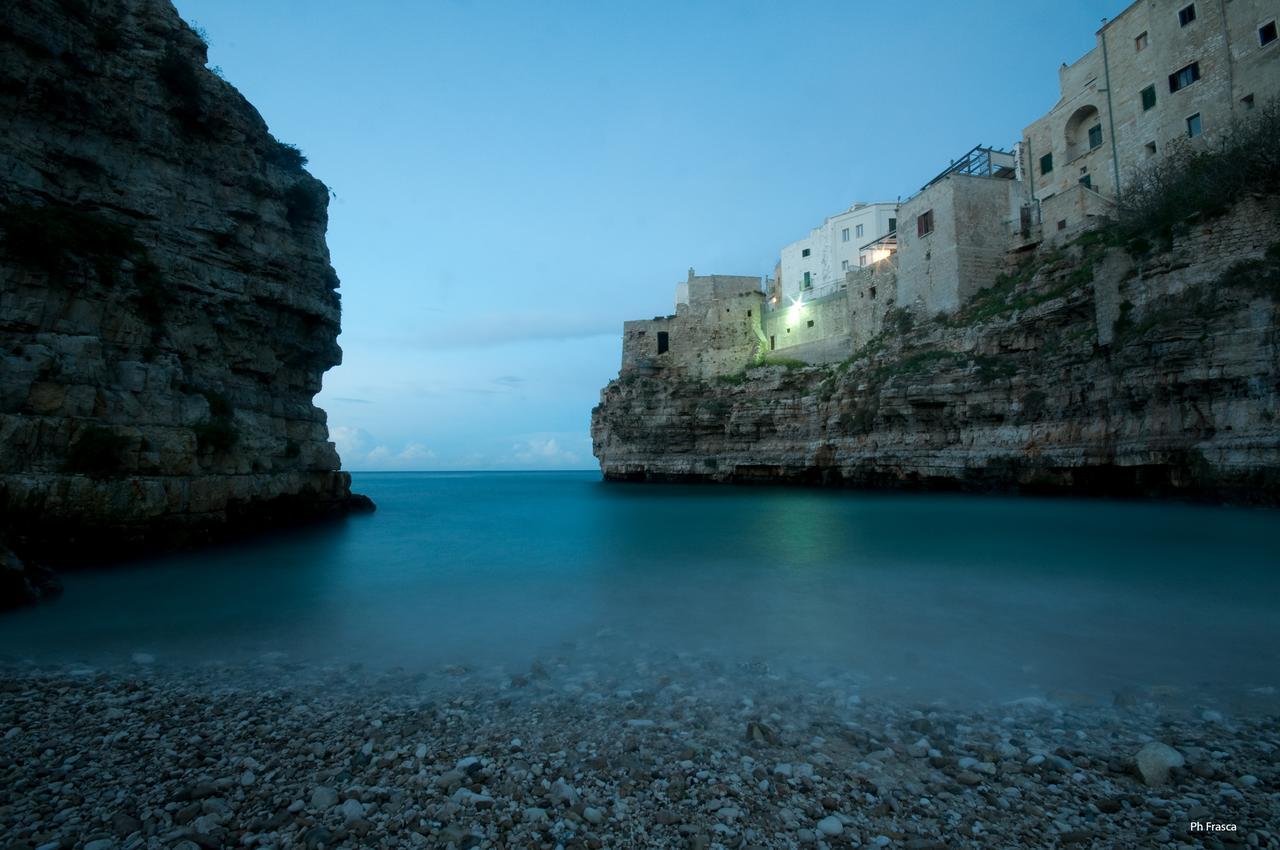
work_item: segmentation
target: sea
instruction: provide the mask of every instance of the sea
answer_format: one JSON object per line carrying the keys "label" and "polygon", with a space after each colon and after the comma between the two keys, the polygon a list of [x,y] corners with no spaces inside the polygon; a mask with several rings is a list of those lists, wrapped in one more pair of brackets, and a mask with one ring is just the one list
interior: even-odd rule
{"label": "sea", "polygon": [[268,656],[297,662],[430,671],[458,664],[523,670],[543,660],[590,652],[652,658],[706,656],[726,663],[824,675],[855,672],[872,688],[932,697],[1009,699],[1049,693],[1118,694],[1136,686],[1273,692],[1280,682],[1280,524],[1275,511],[1189,504],[697,485],[605,483],[596,472],[355,473],[354,489],[375,499],[376,513],[215,548],[66,573],[61,598],[0,617],[0,651],[10,662],[88,665],[233,663]]}

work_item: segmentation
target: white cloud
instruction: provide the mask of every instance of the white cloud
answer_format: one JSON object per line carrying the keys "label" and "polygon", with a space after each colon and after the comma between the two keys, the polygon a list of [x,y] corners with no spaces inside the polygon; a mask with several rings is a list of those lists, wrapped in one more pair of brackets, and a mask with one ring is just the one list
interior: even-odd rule
{"label": "white cloud", "polygon": [[330,437],[338,451],[344,468],[359,470],[421,470],[436,457],[435,452],[420,442],[410,442],[398,448],[379,442],[368,432],[363,429],[346,426],[335,426],[330,429]]}
{"label": "white cloud", "polygon": [[537,467],[546,467],[550,466],[559,467],[578,463],[577,453],[561,448],[555,438],[532,438],[515,445],[512,449],[514,459],[517,463]]}

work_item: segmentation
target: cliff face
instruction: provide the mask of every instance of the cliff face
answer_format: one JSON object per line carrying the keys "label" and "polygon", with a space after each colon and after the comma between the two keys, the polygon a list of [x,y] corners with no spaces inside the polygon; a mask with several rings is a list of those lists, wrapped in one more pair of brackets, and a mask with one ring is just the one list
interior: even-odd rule
{"label": "cliff face", "polygon": [[304,158],[272,137],[260,115],[234,88],[205,68],[205,45],[166,0],[9,0],[0,13],[0,518],[13,548],[50,560],[193,542],[253,526],[346,511],[354,503],[320,410],[311,403],[325,371],[340,361],[338,284],[325,243],[328,189],[304,170]]}
{"label": "cliff face", "polygon": [[924,318],[899,310],[886,332],[840,366],[801,368],[764,367],[707,382],[628,375],[607,385],[592,418],[593,445],[606,479],[620,480],[786,481],[871,486],[1188,496],[1265,503],[1280,503],[1280,353],[1277,349],[1280,290],[1280,201],[1253,197],[1226,215],[1196,224],[1164,250],[1135,256],[1090,234],[1065,250],[1041,255],[949,317]]}

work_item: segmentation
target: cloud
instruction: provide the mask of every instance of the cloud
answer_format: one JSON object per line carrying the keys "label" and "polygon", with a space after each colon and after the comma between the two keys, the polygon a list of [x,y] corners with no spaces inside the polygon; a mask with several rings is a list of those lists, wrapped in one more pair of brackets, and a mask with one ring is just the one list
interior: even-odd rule
{"label": "cloud", "polygon": [[420,442],[411,442],[396,448],[378,441],[368,432],[363,429],[344,426],[335,426],[330,429],[330,437],[338,451],[343,463],[344,468],[360,470],[420,470],[436,458],[435,452]]}
{"label": "cloud", "polygon": [[370,400],[358,398],[346,397],[342,397],[334,396],[330,400],[339,402],[359,404],[372,404]]}
{"label": "cloud", "polygon": [[428,350],[495,347],[512,343],[537,340],[568,340],[621,333],[621,323],[616,316],[555,313],[531,313],[523,312],[519,314],[458,316],[455,321],[440,326],[426,335],[415,338],[410,344]]}
{"label": "cloud", "polygon": [[563,466],[578,463],[578,457],[576,453],[561,448],[555,438],[532,438],[517,444],[512,448],[514,460],[518,463],[534,467]]}

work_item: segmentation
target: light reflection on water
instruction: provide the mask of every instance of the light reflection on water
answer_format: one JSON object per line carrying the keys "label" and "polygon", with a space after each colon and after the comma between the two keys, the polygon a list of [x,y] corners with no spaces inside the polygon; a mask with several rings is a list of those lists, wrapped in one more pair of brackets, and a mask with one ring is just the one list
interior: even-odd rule
{"label": "light reflection on water", "polygon": [[593,473],[443,474],[357,474],[357,489],[375,498],[380,510],[337,525],[123,567],[69,574],[61,601],[0,618],[0,644],[10,656],[109,664],[140,650],[174,663],[283,651],[299,659],[411,667],[498,662],[519,666],[573,643],[625,653],[636,647],[713,653],[729,662],[759,659],[776,666],[828,671],[854,670],[930,692],[1024,693],[1029,687],[1111,691],[1129,684],[1198,684],[1210,680],[1243,687],[1275,685],[1280,662],[1280,549],[1274,542],[1275,512],[1178,505],[662,485],[607,485]]}

